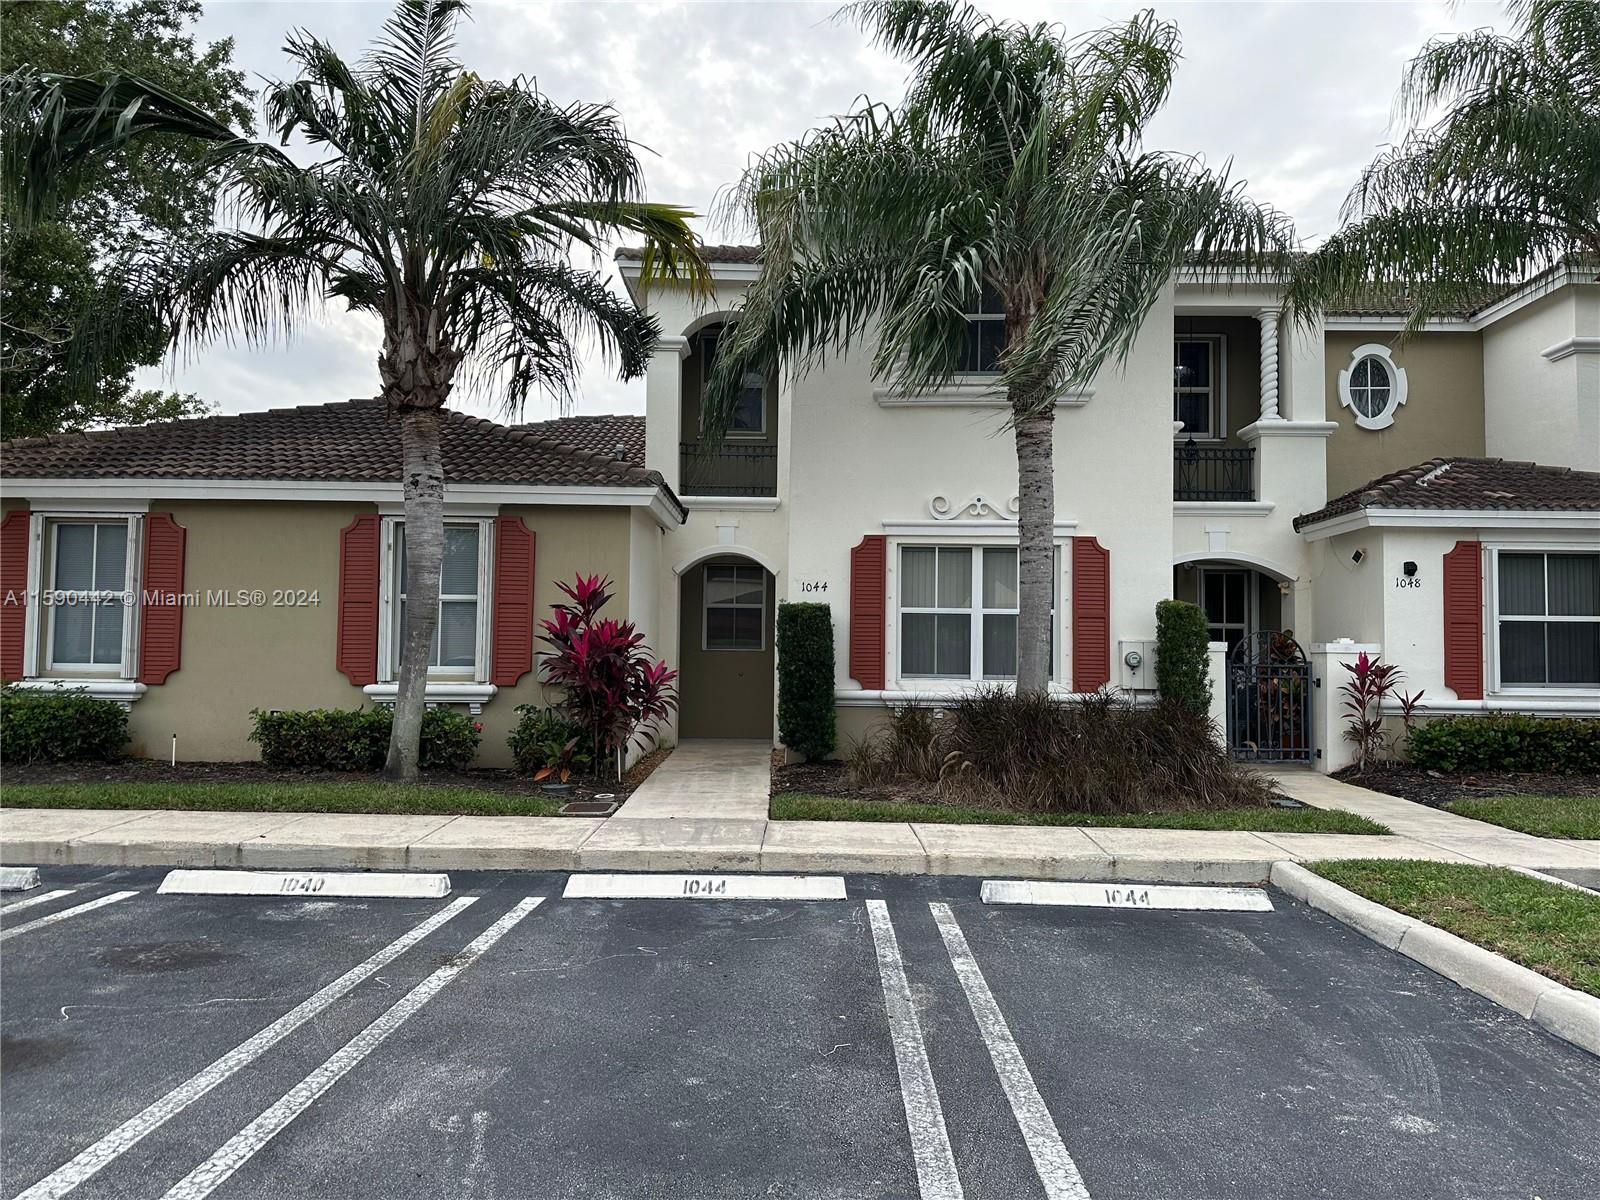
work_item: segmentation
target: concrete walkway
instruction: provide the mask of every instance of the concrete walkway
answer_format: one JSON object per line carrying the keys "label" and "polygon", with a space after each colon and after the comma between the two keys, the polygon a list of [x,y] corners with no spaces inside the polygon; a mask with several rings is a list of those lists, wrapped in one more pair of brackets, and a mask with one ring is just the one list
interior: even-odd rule
{"label": "concrete walkway", "polygon": [[1277,772],[1280,789],[1310,805],[1354,811],[1391,827],[1392,836],[1111,828],[968,826],[911,823],[768,821],[769,747],[760,741],[684,741],[610,819],[35,809],[0,809],[0,862],[11,864],[339,869],[471,870],[475,869],[832,872],[1005,876],[1019,878],[1183,882],[1264,882],[1275,862],[1347,857],[1415,859],[1507,865],[1558,872],[1577,882],[1600,886],[1600,842],[1536,838],[1294,769]]}
{"label": "concrete walkway", "polygon": [[1330,778],[1307,768],[1286,768],[1273,772],[1279,791],[1312,807],[1347,810],[1388,826],[1398,837],[1424,844],[1470,861],[1540,869],[1568,869],[1600,873],[1600,841],[1561,840],[1534,836]]}

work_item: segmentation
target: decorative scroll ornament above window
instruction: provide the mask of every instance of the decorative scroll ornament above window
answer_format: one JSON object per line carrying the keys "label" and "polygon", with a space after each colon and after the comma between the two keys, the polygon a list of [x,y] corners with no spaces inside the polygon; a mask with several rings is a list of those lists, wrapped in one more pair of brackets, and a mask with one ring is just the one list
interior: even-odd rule
{"label": "decorative scroll ornament above window", "polygon": [[938,494],[931,498],[928,507],[930,514],[935,520],[948,521],[963,519],[998,519],[1015,520],[1020,510],[1020,498],[1014,495],[1002,505],[979,493],[960,506],[954,506],[947,497]]}
{"label": "decorative scroll ornament above window", "polygon": [[1407,372],[1395,363],[1390,347],[1382,344],[1366,344],[1357,347],[1352,353],[1350,366],[1339,373],[1338,388],[1341,405],[1350,409],[1358,427],[1370,430],[1379,430],[1392,426],[1397,408],[1406,403],[1408,389]]}

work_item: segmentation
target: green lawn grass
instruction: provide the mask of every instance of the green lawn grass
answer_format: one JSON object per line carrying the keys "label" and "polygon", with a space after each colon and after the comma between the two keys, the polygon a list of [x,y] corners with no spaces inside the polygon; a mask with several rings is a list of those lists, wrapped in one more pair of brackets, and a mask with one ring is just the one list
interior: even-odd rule
{"label": "green lawn grass", "polygon": [[1389,834],[1388,827],[1342,810],[1253,808],[1121,814],[1043,813],[967,806],[837,798],[803,793],[780,793],[771,798],[771,818],[781,820],[814,820],[908,822],[947,824],[1119,827],[1237,831],[1376,834]]}
{"label": "green lawn grass", "polygon": [[553,816],[562,802],[538,795],[521,795],[446,786],[411,786],[374,783],[98,783],[11,784],[0,790],[0,804],[16,808],[151,809],[185,810],[432,815],[496,815]]}
{"label": "green lawn grass", "polygon": [[1499,868],[1464,864],[1354,859],[1307,863],[1307,868],[1367,898],[1455,934],[1569,986],[1600,996],[1600,897]]}
{"label": "green lawn grass", "polygon": [[1552,795],[1510,795],[1485,798],[1474,797],[1455,800],[1444,806],[1451,812],[1533,835],[1556,838],[1600,839],[1600,796]]}

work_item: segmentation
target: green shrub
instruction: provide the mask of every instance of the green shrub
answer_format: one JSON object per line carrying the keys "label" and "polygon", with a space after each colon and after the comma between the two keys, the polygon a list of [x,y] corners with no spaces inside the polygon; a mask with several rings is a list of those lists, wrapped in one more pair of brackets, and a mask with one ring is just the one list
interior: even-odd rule
{"label": "green shrub", "polygon": [[779,685],[778,718],[780,741],[810,762],[827,757],[836,746],[836,719],[834,699],[834,645],[831,607],[823,603],[781,603],[777,618],[777,641]]}
{"label": "green shrub", "polygon": [[1209,630],[1205,612],[1195,605],[1175,599],[1158,602],[1156,610],[1157,647],[1156,680],[1161,698],[1182,704],[1199,714],[1208,714],[1211,700],[1209,672]]}
{"label": "green shrub", "polygon": [[860,788],[904,779],[929,783],[940,801],[1047,812],[1114,813],[1232,808],[1267,805],[1271,791],[1263,777],[1237,766],[1218,742],[1207,715],[1167,699],[1154,706],[1135,706],[1104,692],[1067,703],[1040,696],[1018,697],[1002,688],[983,688],[945,706],[942,720],[927,708],[905,708],[895,712],[886,726],[853,748],[846,770],[851,783]]}
{"label": "green shrub", "polygon": [[1444,772],[1467,771],[1530,772],[1600,774],[1600,719],[1544,717],[1515,713],[1438,717],[1417,725],[1410,733],[1406,743],[1407,756],[1417,767]]}
{"label": "green shrub", "polygon": [[[335,709],[252,711],[254,726],[249,738],[261,746],[263,764],[275,769],[368,772],[381,769],[386,758],[392,722],[392,710],[382,706],[369,709]],[[470,765],[480,741],[481,727],[463,714],[437,707],[425,712],[421,732],[420,766],[425,769],[461,770]]]}
{"label": "green shrub", "polygon": [[127,711],[118,703],[91,697],[80,689],[59,688],[48,690],[10,687],[0,689],[0,760],[14,765],[44,761],[116,760],[129,739]]}
{"label": "green shrub", "polygon": [[585,747],[585,729],[556,709],[526,703],[516,708],[520,719],[506,740],[519,771],[557,777],[562,783],[574,771],[580,771],[591,764],[592,756]]}
{"label": "green shrub", "polygon": [[[472,720],[468,715],[451,709],[440,707],[425,710],[421,729],[419,764],[422,769],[438,769],[462,771],[468,768],[476,756],[481,739],[481,724]],[[386,750],[388,737],[386,732],[385,745]]]}

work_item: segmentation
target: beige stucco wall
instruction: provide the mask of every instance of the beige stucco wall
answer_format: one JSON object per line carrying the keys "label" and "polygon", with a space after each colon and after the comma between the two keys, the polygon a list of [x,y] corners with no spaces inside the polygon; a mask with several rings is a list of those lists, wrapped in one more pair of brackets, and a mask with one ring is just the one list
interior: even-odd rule
{"label": "beige stucco wall", "polygon": [[[151,686],[130,710],[130,754],[166,758],[176,733],[179,758],[194,761],[237,761],[258,758],[258,748],[248,740],[252,709],[356,708],[369,706],[365,694],[335,668],[340,531],[357,515],[377,511],[368,503],[151,501],[151,511],[168,511],[186,531],[185,592],[201,598],[185,608],[180,669],[160,685]],[[556,583],[580,573],[610,575],[617,593],[605,612],[618,617],[633,616],[650,641],[658,643],[653,604],[635,608],[630,599],[630,536],[652,534],[653,521],[633,522],[628,508],[564,506],[502,507],[501,513],[521,516],[536,535],[535,618],[542,618],[560,597]],[[510,766],[506,737],[516,723],[516,706],[555,700],[530,672],[515,687],[503,688],[483,707],[480,765]],[[231,606],[206,600],[205,593],[224,590],[234,595],[252,589],[314,593],[316,602],[302,605]],[[26,504],[8,499],[6,510]]]}
{"label": "beige stucco wall", "polygon": [[[1421,333],[1403,341],[1386,332],[1329,332],[1326,336],[1326,417],[1340,426],[1327,443],[1328,494],[1335,497],[1383,474],[1442,456],[1481,457],[1485,452],[1483,337],[1475,332]],[[1357,427],[1351,410],[1339,402],[1338,374],[1351,366],[1354,349],[1372,343],[1390,345],[1395,363],[1407,372],[1408,396],[1388,428],[1375,431]]]}

